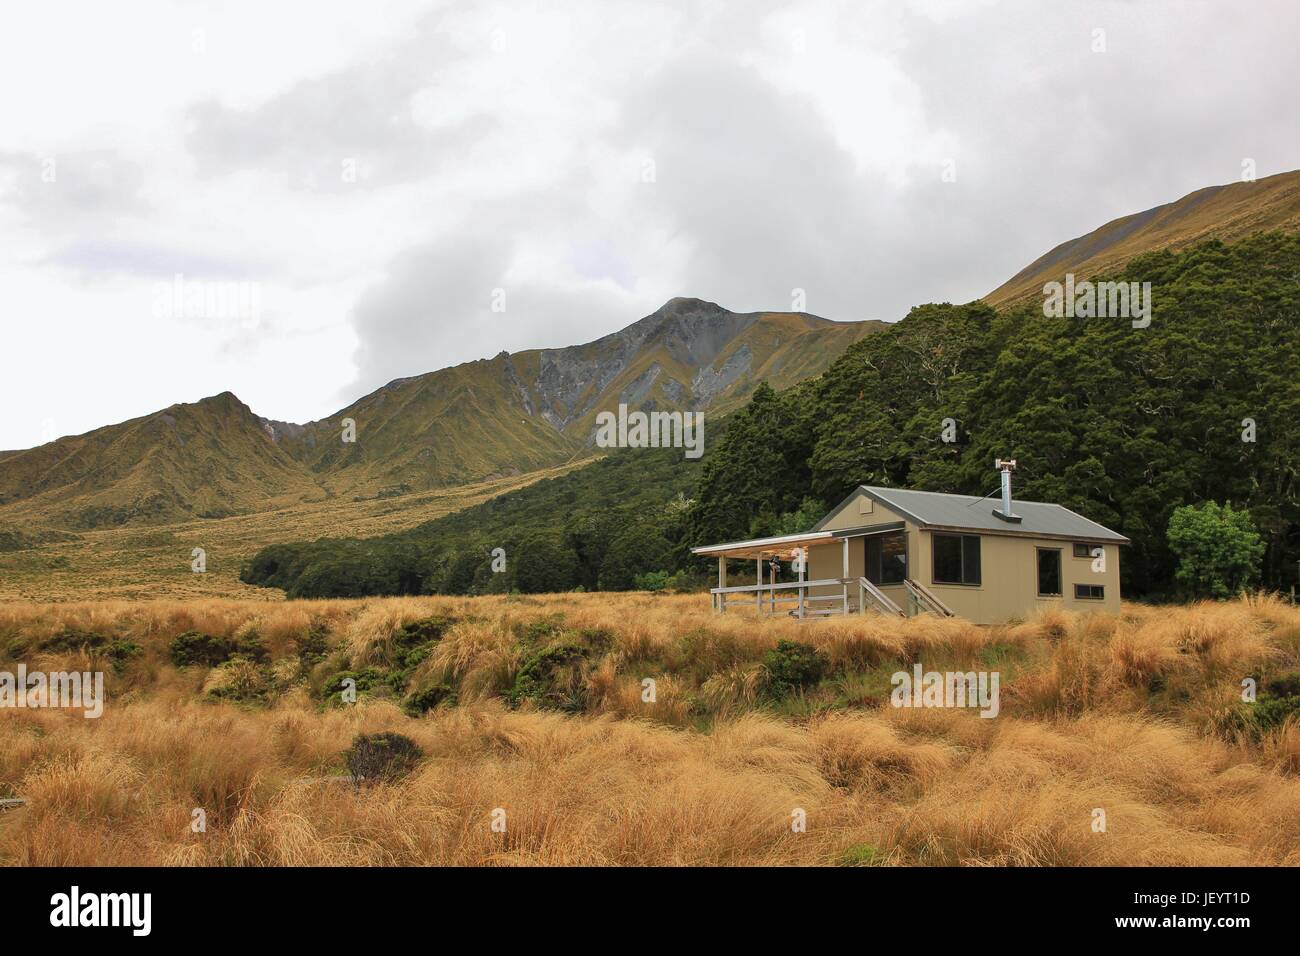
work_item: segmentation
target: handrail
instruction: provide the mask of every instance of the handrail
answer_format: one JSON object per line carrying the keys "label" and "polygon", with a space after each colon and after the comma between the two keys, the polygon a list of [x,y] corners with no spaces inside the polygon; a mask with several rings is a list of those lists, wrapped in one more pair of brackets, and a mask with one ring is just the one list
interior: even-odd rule
{"label": "handrail", "polygon": [[822,586],[842,585],[847,579],[833,578],[831,579],[811,580],[771,584],[767,583],[762,584],[758,583],[721,588],[711,588],[709,593],[750,593]]}
{"label": "handrail", "polygon": [[[900,617],[907,617],[907,612],[876,586],[864,577],[847,577],[776,583],[756,583],[709,589],[711,595],[715,595],[722,601],[737,595],[754,595],[757,599],[769,594],[771,602],[782,601],[799,601],[800,605],[827,602],[844,603],[843,611],[808,611],[809,614],[848,613],[847,592],[831,595],[813,595],[806,592],[812,588],[836,586],[842,588],[856,584],[858,588],[858,612],[865,612],[868,595],[873,608],[885,614]],[[936,598],[935,603],[942,607]]]}
{"label": "handrail", "polygon": [[894,602],[875,585],[863,576],[858,578],[860,605],[863,593],[869,594],[879,609],[884,613],[901,617],[907,616],[901,607]]}
{"label": "handrail", "polygon": [[904,579],[904,586],[919,605],[923,605],[933,613],[946,617],[954,617],[955,613],[931,592],[918,582],[911,579]]}

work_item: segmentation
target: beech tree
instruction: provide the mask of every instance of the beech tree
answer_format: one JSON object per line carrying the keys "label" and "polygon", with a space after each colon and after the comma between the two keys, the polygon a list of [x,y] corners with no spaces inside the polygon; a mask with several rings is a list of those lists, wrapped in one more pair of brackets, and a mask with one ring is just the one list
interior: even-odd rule
{"label": "beech tree", "polygon": [[1168,527],[1169,546],[1179,560],[1174,576],[1192,597],[1228,598],[1257,581],[1265,546],[1246,511],[1233,509],[1229,503],[1221,506],[1212,501],[1203,504],[1180,507],[1173,512]]}

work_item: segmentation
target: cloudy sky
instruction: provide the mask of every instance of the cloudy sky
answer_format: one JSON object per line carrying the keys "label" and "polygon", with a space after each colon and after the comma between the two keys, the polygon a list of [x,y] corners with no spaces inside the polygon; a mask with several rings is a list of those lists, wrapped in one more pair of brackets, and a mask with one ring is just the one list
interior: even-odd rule
{"label": "cloudy sky", "polygon": [[625,326],[678,294],[710,299],[736,311],[790,309],[793,289],[805,289],[807,311],[835,319],[899,318],[921,301],[966,301],[989,291],[1056,243],[1203,186],[1239,180],[1248,158],[1260,177],[1300,167],[1298,4],[990,2],[522,2],[63,2],[8,4],[0,37],[0,317],[4,333],[0,448],[22,448],[230,389],[261,415],[294,422],[321,418],[388,380],[519,348],[576,344]]}

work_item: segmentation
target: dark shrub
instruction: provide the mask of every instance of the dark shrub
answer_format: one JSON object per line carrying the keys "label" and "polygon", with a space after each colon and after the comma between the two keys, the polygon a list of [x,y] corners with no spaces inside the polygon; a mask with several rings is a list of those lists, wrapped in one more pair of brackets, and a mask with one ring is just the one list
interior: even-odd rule
{"label": "dark shrub", "polygon": [[200,664],[215,666],[224,662],[235,653],[238,644],[231,638],[220,638],[190,630],[178,635],[172,641],[170,647],[170,655],[174,664],[181,666]]}
{"label": "dark shrub", "polygon": [[1264,682],[1257,700],[1253,702],[1243,702],[1236,705],[1223,724],[1223,728],[1229,736],[1243,733],[1257,740],[1264,733],[1280,726],[1289,718],[1300,719],[1300,673],[1293,672],[1281,675]]}
{"label": "dark shrub", "polygon": [[523,700],[531,700],[540,706],[570,712],[581,712],[586,706],[586,689],[582,674],[582,666],[588,654],[588,648],[576,643],[567,641],[551,646],[533,654],[524,662],[507,697],[512,706],[518,706]]}
{"label": "dark shrub", "polygon": [[400,646],[406,647],[422,645],[440,640],[446,630],[454,623],[453,619],[443,616],[435,616],[403,625],[398,633],[397,642]]}
{"label": "dark shrub", "polygon": [[227,661],[238,653],[256,662],[265,662],[269,656],[256,633],[241,639],[233,637],[217,637],[193,631],[187,631],[177,636],[170,645],[171,660],[178,666],[200,665],[217,666]]}
{"label": "dark shrub", "polygon": [[345,687],[344,681],[348,679],[355,681],[355,690],[358,696],[364,693],[381,692],[381,696],[391,689],[390,676],[386,671],[372,667],[368,667],[361,670],[346,670],[337,672],[329,677],[321,689],[327,703],[334,705],[341,705],[345,703],[342,697]]}
{"label": "dark shrub", "polygon": [[422,714],[444,702],[455,704],[457,695],[455,688],[444,680],[415,689],[403,702],[404,709],[414,717]]}
{"label": "dark shrub", "polygon": [[108,638],[101,635],[79,631],[65,627],[62,631],[43,642],[40,646],[42,650],[57,652],[71,652],[81,650],[89,650],[93,651],[102,649],[109,643]]}
{"label": "dark shrub", "polygon": [[122,673],[131,659],[143,654],[143,648],[135,642],[123,639],[112,641],[107,650],[107,655],[116,673]]}
{"label": "dark shrub", "polygon": [[616,644],[617,639],[614,633],[604,628],[584,628],[577,631],[577,637],[582,644],[593,652],[606,652]]}
{"label": "dark shrub", "polygon": [[258,663],[268,663],[270,659],[270,654],[259,635],[254,631],[235,639],[236,645],[236,654]]}
{"label": "dark shrub", "polygon": [[40,646],[42,650],[58,652],[84,651],[93,655],[103,654],[109,659],[116,673],[122,673],[130,659],[143,654],[143,649],[138,643],[122,638],[111,640],[101,635],[64,628],[61,632],[44,641]]}
{"label": "dark shrub", "polygon": [[430,654],[434,644],[440,641],[445,630],[453,623],[451,619],[442,617],[433,617],[405,625],[395,635],[392,659],[392,668],[395,673],[394,686],[400,690],[412,670]]}
{"label": "dark shrub", "polygon": [[[349,678],[355,680],[357,694],[366,693],[377,696],[403,696],[414,671],[429,655],[446,630],[455,620],[438,616],[406,624],[395,635],[388,661],[356,670],[349,669],[347,654],[338,652],[314,671],[320,683],[320,693],[330,705],[342,704],[343,681]],[[427,706],[411,712],[419,713],[445,697],[437,694],[435,688],[416,688],[427,699]],[[417,693],[407,696],[408,709],[418,706]]]}
{"label": "dark shrub", "polygon": [[525,624],[516,624],[514,630],[521,643],[525,645],[535,645],[544,643],[561,634],[564,628],[564,620],[561,614],[552,614],[547,616],[529,621]]}
{"label": "dark shrub", "polygon": [[768,651],[764,658],[767,688],[781,696],[804,687],[818,683],[829,669],[829,660],[824,654],[810,645],[788,640],[780,640],[776,647]]}
{"label": "dark shrub", "polygon": [[1284,697],[1269,697],[1261,696],[1248,712],[1255,726],[1260,730],[1270,730],[1279,726],[1289,717],[1295,716],[1300,719],[1300,695]]}
{"label": "dark shrub", "polygon": [[345,763],[354,783],[398,780],[411,772],[423,756],[422,750],[409,738],[400,734],[388,732],[368,735],[358,735],[349,750],[345,752]]}
{"label": "dark shrub", "polygon": [[1292,672],[1278,676],[1265,683],[1265,689],[1268,695],[1275,698],[1300,697],[1300,672]]}
{"label": "dark shrub", "polygon": [[323,625],[313,624],[304,634],[295,639],[293,648],[305,667],[310,667],[322,661],[328,653],[328,631]]}

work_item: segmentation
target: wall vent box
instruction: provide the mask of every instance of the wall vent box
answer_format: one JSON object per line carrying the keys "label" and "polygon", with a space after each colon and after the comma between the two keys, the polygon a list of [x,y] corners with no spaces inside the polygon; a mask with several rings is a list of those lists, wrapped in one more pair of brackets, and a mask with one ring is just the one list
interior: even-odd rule
{"label": "wall vent box", "polygon": [[874,500],[866,496],[862,496],[859,500],[859,513],[862,515],[871,515],[874,511]]}

